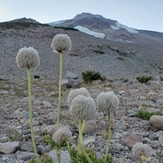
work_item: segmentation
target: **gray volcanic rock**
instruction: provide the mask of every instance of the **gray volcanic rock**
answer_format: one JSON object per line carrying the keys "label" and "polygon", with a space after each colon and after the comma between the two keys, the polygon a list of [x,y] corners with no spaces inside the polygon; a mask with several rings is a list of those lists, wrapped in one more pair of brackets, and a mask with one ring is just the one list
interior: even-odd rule
{"label": "gray volcanic rock", "polygon": [[132,134],[130,135],[126,138],[124,140],[125,145],[129,147],[130,148],[132,148],[134,144],[136,144],[138,142],[142,142],[142,138],[139,136],[135,134]]}
{"label": "gray volcanic rock", "polygon": [[162,116],[155,115],[151,116],[149,121],[151,125],[152,129],[153,129],[157,131],[158,130],[163,130],[163,116]]}
{"label": "gray volcanic rock", "polygon": [[15,152],[19,146],[20,145],[19,142],[7,142],[5,143],[0,143],[0,151],[1,153],[10,154]]}

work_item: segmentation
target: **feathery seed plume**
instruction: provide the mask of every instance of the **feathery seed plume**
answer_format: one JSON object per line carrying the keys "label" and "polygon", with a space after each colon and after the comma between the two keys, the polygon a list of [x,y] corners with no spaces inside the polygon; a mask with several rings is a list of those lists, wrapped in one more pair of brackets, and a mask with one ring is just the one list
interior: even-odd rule
{"label": "feathery seed plume", "polygon": [[25,47],[20,49],[19,49],[18,53],[16,57],[16,62],[18,67],[21,68],[32,68],[37,67],[40,63],[40,58],[38,53],[37,50],[36,50],[32,47],[27,48]]}
{"label": "feathery seed plume", "polygon": [[65,53],[70,51],[71,49],[71,41],[70,37],[66,34],[57,34],[53,39],[51,45],[52,50],[53,48],[53,52],[58,53]]}
{"label": "feathery seed plume", "polygon": [[140,142],[138,143],[137,143],[133,146],[132,150],[132,154],[135,156],[139,157],[139,158],[143,157],[147,158],[151,157],[152,153],[152,149],[148,144],[144,144]]}
{"label": "feathery seed plume", "polygon": [[73,99],[71,104],[70,107],[70,115],[77,120],[78,120],[82,119],[87,121],[88,120],[94,119],[96,116],[96,105],[94,101],[90,96],[88,97],[87,97],[83,95],[79,95]]}
{"label": "feathery seed plume", "polygon": [[58,145],[62,145],[62,143],[66,141],[69,142],[72,140],[72,134],[70,130],[66,127],[62,127],[60,128],[54,133],[52,138],[54,142]]}
{"label": "feathery seed plume", "polygon": [[115,111],[119,106],[119,100],[115,94],[111,91],[107,91],[109,92],[101,92],[97,97],[97,108],[101,111],[106,113],[107,114]]}

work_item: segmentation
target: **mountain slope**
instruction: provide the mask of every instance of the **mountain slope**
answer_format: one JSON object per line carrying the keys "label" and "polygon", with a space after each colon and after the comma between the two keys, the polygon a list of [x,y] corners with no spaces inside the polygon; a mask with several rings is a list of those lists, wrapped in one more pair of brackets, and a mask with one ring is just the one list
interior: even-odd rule
{"label": "mountain slope", "polygon": [[[141,36],[141,44],[136,42],[129,43],[126,41],[116,41],[100,38],[95,37],[73,29],[70,25],[68,29],[67,27],[59,27],[55,28],[48,25],[37,23],[35,26],[34,23],[26,22],[16,23],[12,23],[12,26],[5,26],[8,22],[0,24],[0,68],[0,76],[10,77],[11,76],[15,77],[25,75],[26,77],[26,71],[18,69],[16,65],[15,58],[17,53],[19,49],[25,46],[30,47],[31,46],[38,50],[40,55],[41,63],[39,67],[35,71],[31,71],[33,75],[38,75],[42,77],[54,78],[58,78],[59,68],[59,55],[53,53],[51,47],[50,47],[52,39],[56,34],[61,33],[65,33],[69,35],[72,41],[72,49],[70,53],[64,55],[63,72],[64,77],[68,71],[80,74],[87,70],[95,70],[106,76],[108,78],[118,78],[125,77],[128,75],[137,76],[146,73],[156,72],[163,69],[163,62],[162,64],[163,57],[162,53],[163,49],[163,42],[160,42],[161,38],[157,38],[143,34]],[[134,36],[130,33],[132,37],[136,40],[140,40],[140,35],[136,34]],[[25,28],[20,25],[22,24],[26,24]],[[95,31],[99,34],[101,32]]]}

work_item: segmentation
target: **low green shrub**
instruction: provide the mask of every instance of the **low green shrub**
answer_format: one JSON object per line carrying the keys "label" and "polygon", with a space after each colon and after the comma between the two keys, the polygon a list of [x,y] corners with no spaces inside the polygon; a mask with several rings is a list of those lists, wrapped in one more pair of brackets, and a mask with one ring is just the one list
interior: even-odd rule
{"label": "low green shrub", "polygon": [[93,50],[93,52],[95,52],[97,54],[106,54],[101,50]]}
{"label": "low green shrub", "polygon": [[152,77],[150,76],[143,76],[135,78],[141,83],[146,83],[152,79]]}
{"label": "low green shrub", "polygon": [[[71,160],[71,163],[88,163],[87,159],[86,159],[84,154],[82,152],[79,156],[77,149],[73,147],[70,147],[69,145],[68,150]],[[98,158],[96,154],[93,150],[87,148],[86,150],[85,150],[87,154],[92,162],[93,163],[108,163],[112,163],[113,159],[112,161],[112,156],[109,154],[107,157],[106,162],[105,161],[105,159],[103,155],[101,158]],[[51,149],[53,149],[57,146],[56,145],[52,139],[53,138],[49,135],[45,135],[44,138],[44,142],[50,145]],[[66,147],[67,145],[65,142],[63,145],[62,143],[62,147]],[[32,159],[31,162],[27,162],[30,163],[35,163],[34,161],[36,160]],[[50,159],[47,157],[43,160],[48,159],[46,160]],[[43,163],[48,163],[46,162],[40,162]],[[49,163],[51,163],[50,161]]]}
{"label": "low green shrub", "polygon": [[[104,156],[100,158],[98,158],[95,152],[90,149],[86,149],[86,153],[87,153],[89,157],[92,162],[93,163],[108,163],[112,163],[113,159],[112,161],[112,156],[110,155],[107,156],[106,162],[105,161],[105,160]],[[78,154],[77,150],[73,147],[71,147],[70,151],[71,159],[72,157],[71,163],[80,163],[78,162],[83,163],[88,163],[88,161],[86,160],[84,155],[82,154],[78,155]]]}
{"label": "low green shrub", "polygon": [[163,115],[163,113],[159,111],[155,112],[152,112],[144,111],[141,110],[136,113],[138,114],[135,114],[135,118],[136,117],[140,118],[144,120],[149,120],[152,115]]}
{"label": "low green shrub", "polygon": [[125,57],[120,56],[117,56],[118,61],[119,60],[122,60],[123,62],[124,58]]}
{"label": "low green shrub", "polygon": [[90,83],[95,80],[99,80],[104,81],[106,80],[106,77],[101,75],[100,73],[93,70],[93,72],[91,69],[90,71],[82,72],[82,76],[85,83]]}
{"label": "low green shrub", "polygon": [[[46,153],[45,156],[44,154],[41,160],[41,163],[53,163],[52,157],[51,159]],[[33,157],[32,159],[27,162],[29,163],[37,163],[37,162]]]}

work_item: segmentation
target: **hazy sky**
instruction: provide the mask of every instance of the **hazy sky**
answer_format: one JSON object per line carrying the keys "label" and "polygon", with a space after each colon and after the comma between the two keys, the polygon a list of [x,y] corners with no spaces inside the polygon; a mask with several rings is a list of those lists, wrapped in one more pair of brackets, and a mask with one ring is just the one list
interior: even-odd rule
{"label": "hazy sky", "polygon": [[151,30],[163,32],[163,0],[0,0],[0,22],[19,18],[23,17],[32,18],[42,23],[46,23],[60,20],[71,19],[76,15],[83,12],[89,12],[93,14],[98,14],[110,19],[116,20],[123,24],[133,28]]}

